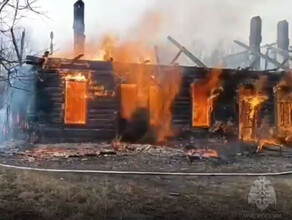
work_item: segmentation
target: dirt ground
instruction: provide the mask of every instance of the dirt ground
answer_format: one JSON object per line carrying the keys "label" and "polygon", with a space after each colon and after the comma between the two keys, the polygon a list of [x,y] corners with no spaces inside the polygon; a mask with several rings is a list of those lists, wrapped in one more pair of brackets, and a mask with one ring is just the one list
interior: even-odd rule
{"label": "dirt ground", "polygon": [[[194,177],[160,176],[110,175],[55,173],[47,173],[27,171],[0,168],[0,219],[118,219],[271,219],[292,219],[292,175],[268,177],[265,180],[270,181],[268,190],[262,190],[268,200],[268,207],[262,209],[249,200],[251,189],[258,177]],[[1,150],[0,155],[0,163],[12,164],[20,166],[55,168],[114,170],[158,171],[175,172],[271,172],[292,170],[292,161],[289,150],[279,151],[267,151],[257,154],[242,150],[227,154],[221,149],[220,158],[195,158],[191,161],[181,148],[174,148],[145,145],[135,145],[136,150],[129,150],[108,155],[73,157],[58,156],[50,158],[38,158],[21,154],[15,150]],[[66,145],[50,145],[50,147],[92,147],[97,148],[106,144],[75,144]],[[49,147],[42,145],[29,146],[25,149],[33,147]],[[274,197],[269,194],[271,187],[275,193]]]}

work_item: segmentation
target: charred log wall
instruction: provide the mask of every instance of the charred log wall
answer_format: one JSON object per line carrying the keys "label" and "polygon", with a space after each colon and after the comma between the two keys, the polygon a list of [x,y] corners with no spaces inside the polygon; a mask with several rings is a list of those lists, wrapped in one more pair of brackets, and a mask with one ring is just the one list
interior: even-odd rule
{"label": "charred log wall", "polygon": [[179,94],[175,100],[172,111],[173,115],[173,126],[178,128],[183,127],[188,127],[192,125],[192,107],[191,88],[191,84],[196,81],[194,80],[205,78],[207,74],[207,70],[200,68],[189,67],[186,67],[182,68],[182,82],[181,89]]}
{"label": "charred log wall", "polygon": [[[119,84],[121,79],[125,83],[132,83],[134,77],[141,69],[141,65],[127,65],[114,69],[122,71],[115,73],[112,62],[85,61],[79,60],[75,61],[63,59],[50,58],[46,60],[42,60],[39,70],[39,79],[37,85],[37,116],[40,126],[40,132],[43,142],[64,142],[71,141],[75,142],[100,140],[104,139],[109,140],[113,138],[118,133],[122,133],[129,128],[121,126],[121,98],[119,92]],[[270,122],[274,123],[275,116],[274,107],[275,106],[273,88],[279,81],[283,77],[283,73],[266,72],[262,71],[239,70],[221,69],[220,84],[223,88],[223,92],[219,96],[215,103],[214,109],[212,113],[212,124],[217,120],[225,122],[230,120],[238,125],[238,88],[242,83],[246,84],[251,83],[263,76],[268,77],[268,85],[267,90],[269,98],[262,111],[263,116],[268,115],[271,120]],[[87,113],[87,123],[84,125],[66,125],[64,122],[64,113],[65,89],[64,73],[72,71],[85,73],[90,72],[91,83],[88,89],[92,97],[88,100]],[[177,128],[188,127],[192,127],[192,110],[191,85],[198,80],[206,79],[213,69],[198,68],[196,67],[179,67],[182,74],[182,81],[180,91],[176,97],[171,109],[173,126]],[[159,67],[148,65],[146,69],[142,68],[150,77],[155,76],[150,85],[155,85],[159,84],[159,76],[165,74],[170,77],[173,70],[177,71],[177,67],[163,66]],[[143,118],[144,126],[149,126],[148,120],[149,114],[147,108]],[[36,58],[31,57],[29,63],[39,65],[40,61]],[[101,85],[105,91],[111,91],[106,95],[99,94],[102,92]],[[135,127],[131,123],[129,127]],[[115,74],[122,76],[122,79]]]}
{"label": "charred log wall", "polygon": [[[227,120],[231,120],[236,124],[238,124],[238,90],[241,84],[252,84],[261,77],[267,77],[267,84],[264,89],[270,99],[266,102],[262,111],[262,117],[268,116],[270,124],[274,124],[275,114],[275,99],[273,89],[279,82],[283,76],[284,72],[269,72],[261,71],[239,70],[223,69],[220,78],[220,83],[223,90],[216,101],[212,115],[212,122],[213,124],[216,120],[226,122]],[[173,125],[177,127],[186,127],[192,125],[192,104],[190,88],[191,90],[191,84],[201,79],[205,79],[212,70],[192,67],[184,67],[182,71],[183,75],[183,79],[180,93],[176,99],[173,106]]]}
{"label": "charred log wall", "polygon": [[[119,108],[118,100],[115,91],[116,87],[116,83],[114,75],[109,65],[97,65],[98,68],[81,68],[77,66],[67,64],[65,69],[39,69],[39,79],[37,83],[37,101],[36,110],[39,127],[40,142],[81,142],[110,140],[115,137],[117,130],[117,119]],[[65,114],[65,73],[76,72],[80,72],[84,71],[85,74],[89,72],[90,82],[88,86],[87,114],[86,124],[75,125],[65,124],[64,120]]]}

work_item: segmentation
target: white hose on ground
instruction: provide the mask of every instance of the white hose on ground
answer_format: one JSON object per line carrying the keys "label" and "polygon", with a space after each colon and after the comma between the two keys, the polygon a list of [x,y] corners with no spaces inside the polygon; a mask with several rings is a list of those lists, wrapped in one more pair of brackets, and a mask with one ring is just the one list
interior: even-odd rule
{"label": "white hose on ground", "polygon": [[84,173],[97,174],[118,175],[142,175],[163,176],[271,176],[288,175],[292,174],[292,171],[274,172],[270,173],[272,172],[264,173],[266,172],[250,173],[199,173],[177,172],[162,172],[140,171],[116,171],[98,170],[94,170],[64,169],[51,169],[41,168],[27,167],[17,166],[5,164],[0,164],[0,167],[13,169],[31,171],[44,172],[65,173]]}

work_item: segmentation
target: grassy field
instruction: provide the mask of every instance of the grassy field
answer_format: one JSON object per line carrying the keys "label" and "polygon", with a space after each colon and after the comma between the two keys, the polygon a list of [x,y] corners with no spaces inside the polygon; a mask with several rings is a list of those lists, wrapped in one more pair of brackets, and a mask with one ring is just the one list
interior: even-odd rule
{"label": "grassy field", "polygon": [[277,204],[271,204],[266,210],[261,211],[252,204],[248,204],[247,198],[251,186],[256,177],[245,178],[241,177],[230,178],[216,177],[206,177],[202,178],[190,177],[126,176],[109,176],[97,175],[37,173],[0,169],[0,219],[117,219],[242,219],[292,219],[292,178],[288,176],[275,178],[269,178],[275,190],[277,198]]}

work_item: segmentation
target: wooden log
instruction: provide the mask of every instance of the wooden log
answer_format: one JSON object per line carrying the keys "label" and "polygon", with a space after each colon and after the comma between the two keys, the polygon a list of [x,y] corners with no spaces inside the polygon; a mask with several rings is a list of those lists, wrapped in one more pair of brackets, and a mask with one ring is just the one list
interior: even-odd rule
{"label": "wooden log", "polygon": [[110,129],[115,130],[115,125],[113,123],[109,124],[104,124],[94,123],[96,124],[92,123],[90,124],[88,123],[83,127],[90,129]]}
{"label": "wooden log", "polygon": [[106,103],[108,104],[102,103],[93,103],[95,104],[90,104],[89,103],[88,108],[97,109],[108,109],[112,110],[115,109],[115,110],[119,108],[119,105],[116,103]]}
{"label": "wooden log", "polygon": [[56,111],[54,112],[52,111],[46,114],[47,119],[48,118],[55,119],[60,120],[58,119],[63,119],[64,118],[63,111]]}
{"label": "wooden log", "polygon": [[185,109],[187,110],[183,109],[174,109],[176,110],[172,110],[173,117],[177,117],[175,116],[180,115],[190,116],[191,114],[191,109]]}
{"label": "wooden log", "polygon": [[63,102],[63,97],[57,96],[59,97],[49,97],[49,100],[54,102],[54,103],[59,105],[62,104],[63,104],[64,100]]}
{"label": "wooden log", "polygon": [[191,114],[173,114],[173,118],[175,118],[180,120],[189,119],[191,116]]}
{"label": "wooden log", "polygon": [[87,117],[88,120],[97,119],[110,119],[115,118],[115,114],[102,114],[94,115],[88,114]]}
{"label": "wooden log", "polygon": [[280,68],[286,71],[289,71],[289,68],[286,66],[280,63],[276,60],[271,58],[270,57],[265,55],[260,52],[252,50],[249,46],[239,41],[235,40],[233,41],[238,45],[251,52],[259,57],[263,58],[264,59],[273,64],[279,68]]}
{"label": "wooden log", "polygon": [[189,58],[196,64],[200,67],[205,68],[207,68],[207,66],[201,61],[190,52],[184,47],[177,42],[177,41],[172,38],[173,37],[168,36],[168,40],[171,42],[180,50]]}
{"label": "wooden log", "polygon": [[97,109],[89,109],[88,112],[88,114],[105,114],[103,113],[108,114],[116,114],[116,110],[112,109],[111,110]]}
{"label": "wooden log", "polygon": [[178,100],[181,101],[179,100],[184,101],[190,101],[191,100],[190,96],[179,96],[174,100]]}
{"label": "wooden log", "polygon": [[95,100],[89,102],[117,102],[118,100],[116,96],[97,96]]}
{"label": "wooden log", "polygon": [[46,96],[50,99],[58,99],[62,98],[63,100],[63,96],[65,98],[64,94],[60,93],[46,93]]}
{"label": "wooden log", "polygon": [[191,120],[185,120],[173,119],[172,122],[172,124],[183,125],[190,125],[191,124]]}
{"label": "wooden log", "polygon": [[78,136],[81,137],[91,136],[95,137],[105,135],[112,135],[114,132],[114,130],[110,129],[69,129],[67,128],[62,131],[63,133],[63,135],[73,136],[78,137]]}
{"label": "wooden log", "polygon": [[115,118],[107,118],[105,119],[99,118],[95,119],[87,119],[87,124],[111,124],[115,122]]}
{"label": "wooden log", "polygon": [[60,82],[55,80],[56,81],[51,80],[53,81],[46,81],[41,84],[38,85],[38,89],[42,89],[48,87],[58,87],[64,89],[65,87],[64,83]]}
{"label": "wooden log", "polygon": [[55,119],[51,118],[47,120],[49,121],[48,122],[59,124],[62,124],[63,122],[63,120],[61,119]]}
{"label": "wooden log", "polygon": [[62,94],[64,91],[64,89],[60,87],[43,87],[42,90],[51,94]]}

